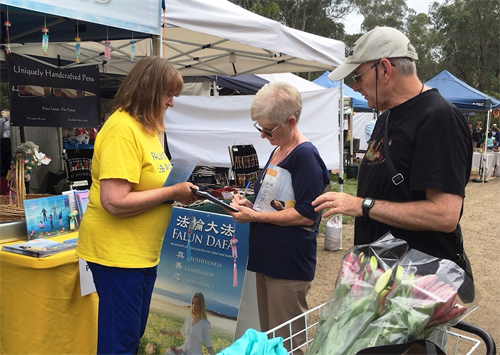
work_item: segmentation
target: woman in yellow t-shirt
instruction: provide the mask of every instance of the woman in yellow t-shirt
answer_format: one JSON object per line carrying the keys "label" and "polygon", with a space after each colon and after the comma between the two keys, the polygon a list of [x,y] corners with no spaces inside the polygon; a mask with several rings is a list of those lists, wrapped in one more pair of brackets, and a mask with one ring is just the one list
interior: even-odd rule
{"label": "woman in yellow t-shirt", "polygon": [[139,341],[145,330],[163,239],[172,211],[172,204],[162,203],[168,200],[189,204],[197,199],[190,189],[194,185],[186,182],[167,187],[162,187],[172,167],[163,149],[160,137],[164,134],[163,118],[166,109],[174,106],[173,98],[180,95],[183,85],[183,79],[176,69],[165,59],[149,56],[137,63],[120,86],[114,101],[114,111],[96,137],[92,168],[92,184],[89,195],[89,203],[80,227],[76,252],[79,257],[87,261],[92,272],[99,300],[97,354],[135,353]]}

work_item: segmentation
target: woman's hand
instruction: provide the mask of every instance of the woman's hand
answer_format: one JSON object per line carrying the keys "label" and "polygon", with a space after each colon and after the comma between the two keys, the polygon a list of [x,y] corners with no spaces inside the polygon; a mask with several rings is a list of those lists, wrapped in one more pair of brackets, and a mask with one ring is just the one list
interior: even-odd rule
{"label": "woman's hand", "polygon": [[172,188],[170,201],[171,200],[177,201],[185,205],[189,205],[196,201],[199,197],[190,188],[198,188],[190,182],[183,182],[174,185],[169,188]]}
{"label": "woman's hand", "polygon": [[[257,214],[259,213],[248,207],[231,202],[230,205],[238,209],[239,211],[240,212],[236,212],[226,209],[224,210],[228,213],[239,223],[256,222],[257,218]],[[246,200],[247,201],[251,204],[250,201]]]}
{"label": "woman's hand", "polygon": [[231,203],[238,206],[244,206],[250,208],[254,207],[253,206],[252,202],[251,202],[243,196],[239,194],[235,194],[233,197],[232,201]]}

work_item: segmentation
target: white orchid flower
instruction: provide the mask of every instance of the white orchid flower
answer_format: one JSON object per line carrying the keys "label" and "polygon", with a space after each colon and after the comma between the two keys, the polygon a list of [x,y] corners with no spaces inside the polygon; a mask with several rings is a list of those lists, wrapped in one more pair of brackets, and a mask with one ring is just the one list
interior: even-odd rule
{"label": "white orchid flower", "polygon": [[35,153],[36,160],[39,162],[39,166],[41,164],[47,165],[51,162],[51,158],[45,155],[44,153],[40,152],[39,153],[37,149],[34,149]]}

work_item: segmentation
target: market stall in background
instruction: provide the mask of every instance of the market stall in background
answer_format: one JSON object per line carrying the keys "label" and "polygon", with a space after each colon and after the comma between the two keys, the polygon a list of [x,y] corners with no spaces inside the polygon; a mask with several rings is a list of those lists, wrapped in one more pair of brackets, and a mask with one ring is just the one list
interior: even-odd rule
{"label": "market stall in background", "polygon": [[[200,3],[166,0],[162,27],[160,1],[130,1],[125,6],[110,2],[88,3],[84,13],[77,3],[52,3],[44,0],[23,2],[1,1],[2,31],[3,51],[0,55],[2,80],[8,79],[7,90],[11,97],[9,117],[12,153],[25,143],[34,148],[18,159],[21,166],[23,159],[35,162],[28,182],[21,174],[8,203],[26,198],[15,219],[1,224],[4,250],[0,251],[0,265],[2,272],[1,302],[2,352],[45,353],[92,353],[95,348],[97,300],[87,268],[73,254],[78,235],[78,226],[85,211],[91,164],[92,143],[111,106],[102,98],[112,98],[122,78],[138,60],[153,53],[168,58],[185,77],[186,91],[199,92],[191,86],[203,75],[235,75],[246,72],[265,73],[329,70],[343,62],[344,43],[287,28],[276,22],[257,16],[223,0],[192,8]],[[221,316],[218,327],[229,341],[218,345],[220,351],[246,329],[259,323],[255,318],[241,316],[246,301],[240,298],[245,281],[252,279],[245,272],[247,226],[236,226],[229,216],[202,210],[211,204],[200,206],[175,206],[175,230],[168,230],[165,239],[164,264],[159,272],[159,280],[171,280],[179,263],[176,252],[186,249],[189,220],[205,226],[207,235],[198,230],[189,249],[192,262],[210,253],[213,263],[224,265],[217,272],[203,268],[203,275],[195,278],[179,274],[175,294],[161,295],[153,302],[165,311],[164,303],[183,303],[188,287],[207,292],[207,309]],[[228,147],[253,147],[252,141],[258,137],[247,114],[251,100],[237,104],[238,119],[228,129],[228,113],[222,109],[227,103],[217,97],[203,97],[213,110],[208,116],[196,108],[197,97],[185,96],[177,101],[190,111],[190,129],[197,134],[203,129],[195,122],[200,117],[210,121],[212,141],[220,143],[214,150],[192,155],[195,146],[185,148],[197,165],[222,165],[213,157],[220,156],[224,161],[223,167],[239,169],[237,174],[246,180],[219,179],[224,194],[238,191],[250,178],[259,168],[257,158],[251,168],[247,163],[236,167],[241,157],[229,154]],[[312,138],[322,143],[324,157],[336,156],[335,138],[338,127],[338,90],[325,90],[313,96],[303,96],[310,110],[304,117],[304,127],[309,127]],[[169,146],[175,158],[181,155],[174,132],[189,121],[168,124]],[[317,99],[331,102],[331,111],[313,120],[319,108],[311,104]],[[228,31],[228,26],[245,28],[245,36],[240,36],[241,31]],[[32,341],[25,343],[18,337],[32,333]],[[248,314],[256,314],[252,302],[246,305]],[[253,155],[268,155],[256,145]],[[214,273],[214,282],[208,282],[202,278]],[[159,281],[157,295],[166,289]],[[33,291],[38,294],[36,303],[30,298]],[[286,43],[276,40],[287,36],[291,42]],[[222,285],[214,292],[215,279]],[[204,240],[204,246],[196,245],[195,240]],[[339,163],[335,158],[328,165],[334,166]],[[225,24],[223,18],[231,18],[231,24]],[[235,250],[236,237],[242,243]],[[38,163],[49,157],[48,165]],[[39,194],[48,188],[51,194]],[[18,321],[19,316],[28,321]]]}

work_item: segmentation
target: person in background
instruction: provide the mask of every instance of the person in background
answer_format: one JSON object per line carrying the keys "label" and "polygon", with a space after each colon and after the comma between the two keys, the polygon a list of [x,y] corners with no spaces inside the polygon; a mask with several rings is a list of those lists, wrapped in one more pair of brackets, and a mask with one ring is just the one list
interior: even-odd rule
{"label": "person in background", "polygon": [[[298,129],[298,125],[302,109],[301,97],[297,89],[289,84],[281,82],[273,82],[265,85],[258,91],[251,106],[250,114],[256,128],[263,139],[267,139],[272,146],[278,146],[273,151],[265,167],[273,165],[290,172],[295,201],[295,206],[280,211],[258,212],[252,209],[253,204],[243,196],[235,195],[231,204],[240,212],[228,212],[240,223],[250,223],[248,270],[256,272],[257,299],[261,331],[265,332],[307,311],[308,307],[306,298],[315,274],[318,226],[321,216],[310,204],[329,184],[329,173],[316,148]],[[293,353],[302,354],[305,350],[305,332],[293,337],[293,346],[299,348]],[[263,169],[255,183],[254,190],[257,200],[268,169]],[[305,323],[303,318],[292,323],[293,333],[304,330]],[[290,342],[284,342],[285,347],[290,347]],[[277,336],[286,336],[278,331]],[[285,334],[289,334],[288,329],[284,329]]]}
{"label": "person in background", "polygon": [[476,126],[474,130],[473,129],[472,137],[473,143],[475,148],[482,148],[484,145],[484,131],[482,128],[482,124],[479,120],[477,123],[476,121]]}
{"label": "person in background", "polygon": [[375,126],[376,120],[376,118],[370,121],[365,124],[365,139],[367,143],[369,143],[373,130]]}
{"label": "person in background", "polygon": [[165,355],[180,355],[184,354],[193,355],[202,355],[202,343],[204,342],[208,353],[211,355],[215,354],[210,338],[210,323],[207,317],[205,303],[205,298],[202,292],[196,292],[191,299],[191,309],[190,316],[187,317],[180,331],[174,332],[160,330],[160,333],[164,335],[180,336],[184,337],[185,341],[183,345],[179,347],[172,347],[166,351]]}
{"label": "person in background", "polygon": [[138,62],[123,81],[114,100],[114,111],[97,135],[95,143],[92,167],[92,182],[87,209],[80,226],[76,254],[87,262],[92,272],[99,300],[98,317],[97,354],[134,354],[137,350],[138,343],[145,330],[163,239],[172,211],[172,205],[162,203],[170,199],[188,205],[197,199],[190,189],[194,184],[184,182],[168,187],[162,187],[169,173],[171,165],[163,150],[161,140],[164,130],[163,118],[166,109],[174,106],[174,97],[181,94],[184,79],[166,59],[150,56]]}
{"label": "person in background", "polygon": [[487,141],[487,150],[491,150],[491,151],[495,148],[496,142],[494,137],[493,136],[492,132],[488,132]]}
{"label": "person in background", "polygon": [[497,124],[493,124],[491,128],[491,131],[494,139],[496,143],[495,142],[495,146],[496,148],[500,147],[500,131],[498,127],[497,128]]}
{"label": "person in background", "polygon": [[[466,120],[461,111],[441,96],[437,90],[426,87],[418,78],[415,63],[418,57],[408,38],[398,30],[387,27],[377,27],[358,38],[347,60],[329,75],[330,80],[338,81],[353,73],[354,89],[366,97],[369,106],[383,112],[375,126],[370,143],[359,169],[357,197],[341,192],[330,192],[320,195],[313,203],[316,211],[329,209],[323,216],[339,214],[355,217],[354,245],[372,243],[390,231],[394,237],[405,240],[410,247],[439,258],[452,260],[465,270],[470,279],[463,283],[459,294],[469,299],[474,297],[471,267],[464,250],[460,221],[464,204],[465,187],[470,177],[473,150],[470,133]],[[388,165],[388,159],[392,161],[393,169]]]}

